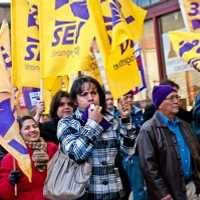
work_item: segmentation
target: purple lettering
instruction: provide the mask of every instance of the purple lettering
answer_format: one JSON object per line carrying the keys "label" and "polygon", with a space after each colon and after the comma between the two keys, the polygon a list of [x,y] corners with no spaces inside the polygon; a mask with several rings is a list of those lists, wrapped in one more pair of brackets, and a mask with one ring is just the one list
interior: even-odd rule
{"label": "purple lettering", "polygon": [[35,55],[34,53],[34,49],[37,49],[38,47],[38,45],[34,44],[27,46],[26,50],[28,54],[27,57],[26,55],[24,59],[27,61],[29,61],[33,59]]}
{"label": "purple lettering", "polygon": [[134,46],[134,42],[131,40],[126,40],[125,42],[120,44],[121,54],[121,55],[129,48],[127,47],[133,48]]}
{"label": "purple lettering", "polygon": [[77,31],[76,36],[75,42],[76,44],[80,35],[80,31],[83,26],[85,23],[86,22],[80,22],[78,26],[78,27]]}
{"label": "purple lettering", "polygon": [[54,33],[54,39],[56,39],[52,42],[52,46],[57,46],[58,45],[60,41],[59,32],[62,32],[63,28],[61,27],[60,27],[56,29]]}
{"label": "purple lettering", "polygon": [[199,40],[194,40],[190,43],[191,42],[186,42],[186,43],[183,41],[180,42],[179,46],[181,46],[179,49],[179,53],[180,57],[182,57],[184,53],[185,53],[191,50],[196,46],[199,44]]}
{"label": "purple lettering", "polygon": [[196,19],[192,20],[192,28],[195,30],[200,28],[200,19]]}
{"label": "purple lettering", "polygon": [[10,55],[6,52],[4,47],[2,45],[0,48],[2,52],[3,59],[6,66],[6,68],[8,68],[12,67],[12,64]]}
{"label": "purple lettering", "polygon": [[63,45],[68,44],[73,44],[73,41],[74,31],[76,27],[75,25],[71,26],[66,27],[63,38],[62,43]]}
{"label": "purple lettering", "polygon": [[191,2],[190,5],[191,5],[190,10],[191,11],[187,14],[190,16],[194,16],[199,15],[199,3],[197,2]]}

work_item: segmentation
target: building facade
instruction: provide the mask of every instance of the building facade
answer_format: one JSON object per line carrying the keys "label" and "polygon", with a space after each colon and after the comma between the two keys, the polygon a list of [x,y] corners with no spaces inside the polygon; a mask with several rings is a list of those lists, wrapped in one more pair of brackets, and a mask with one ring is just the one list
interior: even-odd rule
{"label": "building facade", "polygon": [[[142,39],[140,45],[142,49],[142,55],[145,68],[145,76],[147,84],[147,89],[143,91],[134,98],[137,100],[145,100],[151,98],[151,92],[154,85],[159,83],[162,79],[168,78],[174,81],[180,85],[180,94],[185,105],[192,106],[194,99],[196,95],[200,90],[200,73],[192,69],[177,57],[173,49],[168,37],[168,32],[176,30],[186,30],[183,20],[178,0],[134,0],[135,3],[143,7],[148,10],[148,13],[144,25],[144,34]],[[0,23],[5,17],[10,23],[10,7],[9,3],[0,3]]]}
{"label": "building facade", "polygon": [[[180,87],[180,94],[182,98],[183,103],[188,106],[192,106],[195,96],[199,92],[200,88],[200,73],[194,70],[188,65],[186,64],[178,57],[173,49],[168,37],[168,32],[178,30],[182,31],[186,30],[180,8],[178,0],[136,0],[134,2],[148,10],[148,13],[145,21],[144,28],[144,34],[141,43],[144,64],[145,64],[146,77],[148,88],[142,93],[146,93],[146,96],[150,96],[151,91],[153,86],[159,83],[162,79],[168,78],[176,82]],[[140,94],[138,98],[144,98],[145,94]]]}

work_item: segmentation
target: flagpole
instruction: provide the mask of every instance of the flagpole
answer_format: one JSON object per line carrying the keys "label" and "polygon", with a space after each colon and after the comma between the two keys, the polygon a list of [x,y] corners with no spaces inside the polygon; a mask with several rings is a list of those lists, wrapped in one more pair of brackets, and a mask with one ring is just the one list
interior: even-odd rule
{"label": "flagpole", "polygon": [[[15,182],[14,189],[14,196],[17,196],[17,184]],[[13,158],[13,168],[15,172],[16,170],[16,161],[14,157]]]}

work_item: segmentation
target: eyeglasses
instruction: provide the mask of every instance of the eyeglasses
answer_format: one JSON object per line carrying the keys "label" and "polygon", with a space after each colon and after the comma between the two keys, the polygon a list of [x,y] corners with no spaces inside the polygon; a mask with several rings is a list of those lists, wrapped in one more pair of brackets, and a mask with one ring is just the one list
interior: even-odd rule
{"label": "eyeglasses", "polygon": [[174,101],[175,100],[180,100],[181,97],[178,95],[173,95],[165,99],[166,100]]}

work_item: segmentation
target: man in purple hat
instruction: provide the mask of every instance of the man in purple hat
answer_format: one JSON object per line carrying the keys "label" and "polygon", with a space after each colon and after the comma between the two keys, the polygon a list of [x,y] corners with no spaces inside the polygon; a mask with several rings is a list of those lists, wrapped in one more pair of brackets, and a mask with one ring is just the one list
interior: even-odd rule
{"label": "man in purple hat", "polygon": [[200,147],[198,142],[191,130],[190,124],[176,117],[176,115],[179,109],[180,98],[176,90],[170,86],[165,85],[154,86],[152,94],[153,103],[156,108],[156,112],[152,118],[144,123],[140,131],[138,139],[138,147],[142,169],[143,171],[147,186],[149,200],[195,200],[200,192]]}

